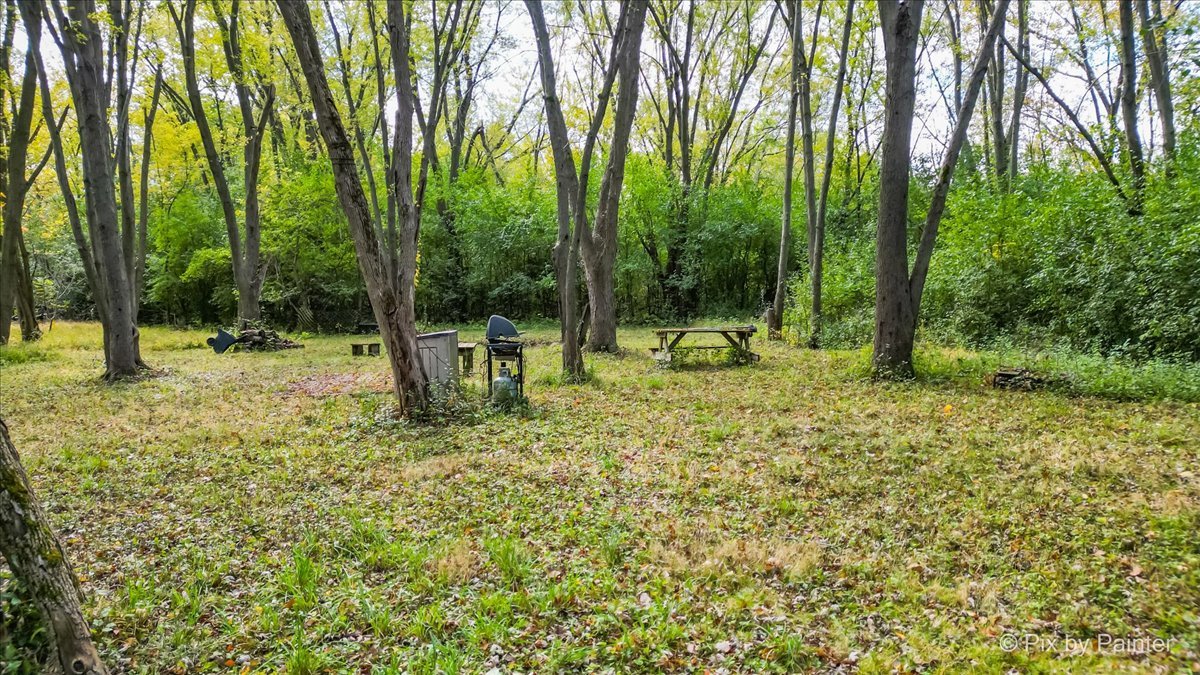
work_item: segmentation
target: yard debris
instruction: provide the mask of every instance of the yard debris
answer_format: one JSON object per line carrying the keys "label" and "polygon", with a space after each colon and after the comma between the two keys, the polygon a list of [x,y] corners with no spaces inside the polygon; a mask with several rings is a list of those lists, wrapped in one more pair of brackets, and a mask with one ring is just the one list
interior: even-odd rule
{"label": "yard debris", "polygon": [[251,328],[243,329],[238,335],[236,344],[239,349],[255,351],[271,351],[304,347],[299,343],[281,336],[275,331],[266,327],[258,328]]}
{"label": "yard debris", "polygon": [[274,330],[262,325],[246,322],[236,336],[218,328],[217,337],[207,339],[207,343],[218,353],[223,353],[231,348],[246,351],[274,351],[286,349],[303,348],[302,344],[281,336]]}
{"label": "yard debris", "polygon": [[988,377],[988,384],[995,388],[1031,391],[1045,387],[1048,383],[1047,379],[1036,374],[1032,371],[1024,368],[1010,368],[1002,367]]}

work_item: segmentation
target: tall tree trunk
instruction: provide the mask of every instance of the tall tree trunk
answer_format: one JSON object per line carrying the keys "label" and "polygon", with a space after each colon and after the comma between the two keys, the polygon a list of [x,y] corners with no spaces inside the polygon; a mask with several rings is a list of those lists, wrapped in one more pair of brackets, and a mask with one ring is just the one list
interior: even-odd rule
{"label": "tall tree trunk", "polygon": [[[33,310],[32,280],[26,256],[21,253],[24,246],[21,224],[26,196],[30,185],[26,166],[37,86],[36,56],[27,52],[15,116],[6,130],[6,162],[0,168],[4,173],[0,193],[4,195],[3,214],[3,237],[0,241],[0,344],[6,344],[10,339],[12,310],[16,299],[22,323],[24,340],[36,339],[39,334]],[[5,103],[0,96],[0,106]]]}
{"label": "tall tree trunk", "polygon": [[[590,328],[587,346],[591,351],[618,352],[614,268],[618,247],[618,213],[630,138],[638,100],[640,53],[647,3],[641,0],[634,0],[627,8],[626,21],[621,24],[614,39],[620,47],[616,66],[620,81],[613,124],[614,130],[607,165],[602,179],[594,224],[591,232],[584,230],[581,240],[590,311]],[[583,195],[579,206],[586,209]]]}
{"label": "tall tree trunk", "polygon": [[1121,75],[1121,105],[1127,149],[1134,186],[1133,197],[1135,208],[1140,209],[1142,195],[1145,185],[1145,174],[1143,150],[1138,129],[1137,102],[1137,74],[1134,35],[1135,31],[1132,0],[1119,0]]}
{"label": "tall tree trunk", "polygon": [[29,260],[29,254],[22,234],[17,241],[20,261],[19,268],[21,276],[16,285],[16,310],[19,316],[22,341],[31,342],[41,339],[42,333],[38,324],[32,280],[32,270]]}
{"label": "tall tree trunk", "polygon": [[63,548],[33,491],[4,421],[0,418],[0,550],[16,578],[27,587],[41,616],[54,650],[57,663],[63,673],[83,675],[103,675],[107,672],[90,637],[89,629],[80,607],[81,593]]}
{"label": "tall tree trunk", "polygon": [[[1014,80],[1012,109],[1006,143],[1008,153],[1007,184],[1010,188],[1018,173],[1021,118],[1028,86],[1028,73],[1019,62],[1014,62]],[[1028,0],[1017,0],[1018,22],[1018,33],[1017,46],[1023,57],[1028,58],[1030,51],[1028,17]],[[996,53],[1003,53],[1003,43],[996,42]]]}
{"label": "tall tree trunk", "polygon": [[[56,16],[64,68],[70,88],[77,119],[88,226],[97,286],[92,290],[98,305],[103,304],[102,316],[106,361],[106,379],[118,379],[135,375],[144,365],[140,356],[138,333],[131,305],[133,296],[124,253],[114,186],[115,170],[110,141],[113,135],[108,123],[110,92],[105,73],[108,60],[104,51],[103,34],[97,21],[99,14],[94,0],[78,0],[68,5],[66,15],[56,1],[49,4]],[[20,3],[32,50],[40,37],[40,6],[30,3]]]}
{"label": "tall tree trunk", "polygon": [[238,293],[238,318],[242,323],[261,319],[260,298],[264,271],[260,264],[260,246],[261,236],[258,188],[263,139],[273,102],[274,90],[269,88],[259,118],[255,117],[240,46],[239,0],[232,1],[229,18],[216,11],[226,63],[233,78],[241,115],[244,183],[244,235],[238,217],[226,174],[202,98],[196,73],[194,32],[196,0],[185,0],[182,17],[169,5],[180,40],[188,102],[201,139],[207,164],[220,202],[230,247],[233,274]]}
{"label": "tall tree trunk", "polygon": [[826,151],[817,211],[814,242],[811,284],[812,299],[811,312],[811,331],[808,346],[813,349],[819,348],[821,340],[822,310],[823,258],[828,197],[834,165],[838,111],[841,103],[843,83],[846,75],[849,44],[853,23],[854,0],[848,0],[846,4],[837,76],[826,136]]}
{"label": "tall tree trunk", "polygon": [[[913,345],[924,285],[952,177],[968,132],[975,105],[1003,26],[1009,0],[997,0],[966,90],[933,192],[914,266],[910,277],[907,266],[907,200],[897,195],[901,178],[906,192],[908,180],[908,138],[904,139],[905,153],[899,159],[888,154],[899,150],[889,138],[889,127],[885,126],[884,149],[881,167],[879,230],[877,241],[876,327],[874,349],[874,366],[877,376],[894,378],[913,376]],[[900,132],[911,128],[913,107],[893,108],[893,101],[902,104],[910,94],[892,83],[913,86],[915,72],[905,66],[915,66],[915,42],[920,29],[920,5],[880,3],[881,22],[884,30],[888,75],[885,125],[899,119]],[[893,79],[893,65],[901,72]]]}
{"label": "tall tree trunk", "polygon": [[1151,74],[1150,85],[1155,94],[1163,135],[1163,150],[1170,170],[1176,154],[1176,133],[1174,119],[1174,107],[1171,95],[1170,75],[1165,44],[1165,29],[1161,41],[1158,34],[1163,20],[1157,4],[1152,17],[1148,0],[1137,0],[1137,9],[1139,14],[1144,52]]}
{"label": "tall tree trunk", "polygon": [[145,114],[143,120],[143,142],[139,184],[139,208],[136,250],[136,261],[134,269],[134,310],[135,322],[138,313],[141,299],[144,293],[147,249],[149,209],[149,170],[152,151],[153,129],[163,83],[161,64],[156,72],[149,110]]}
{"label": "tall tree trunk", "polygon": [[925,284],[941,218],[944,212],[951,182],[958,163],[959,155],[966,142],[973,113],[983,81],[987,71],[988,53],[999,44],[1010,0],[997,0],[992,19],[984,37],[983,47],[974,64],[964,99],[957,116],[956,123],[942,160],[937,180],[932,191],[928,210],[909,283],[913,317],[912,329],[915,334]]}
{"label": "tall tree trunk", "polygon": [[[989,152],[993,174],[1000,189],[1006,190],[1009,184],[1008,179],[1009,154],[1004,121],[1004,107],[1006,78],[1005,53],[999,43],[993,48],[988,77],[988,98],[989,108],[987,122],[990,127],[990,136],[991,144]],[[977,0],[979,16],[979,28],[982,34],[989,24],[994,11],[988,0]],[[1001,31],[1005,30],[1002,24]]]}
{"label": "tall tree trunk", "polygon": [[877,223],[875,331],[874,336],[873,367],[879,377],[911,377],[913,373],[914,308],[910,291],[907,258],[907,227],[911,137],[915,102],[916,53],[924,2],[920,0],[905,0],[900,2],[882,1],[878,5],[886,62],[884,125],[879,172],[879,205]]}
{"label": "tall tree trunk", "polygon": [[115,72],[116,83],[110,73],[108,85],[111,89],[115,83],[116,126],[114,133],[114,154],[113,161],[116,177],[122,251],[128,285],[131,319],[136,324],[138,312],[136,287],[134,283],[136,275],[136,236],[135,201],[132,171],[132,156],[129,112],[136,73],[142,13],[145,4],[137,4],[138,17],[135,29],[131,30],[129,17],[125,10],[132,10],[133,4],[120,0],[108,0],[108,14],[115,28],[111,35],[110,55]]}
{"label": "tall tree trunk", "polygon": [[526,0],[536,43],[556,179],[556,204],[557,236],[553,251],[553,262],[558,289],[563,374],[573,379],[581,379],[587,375],[579,342],[576,315],[577,295],[576,283],[577,271],[576,262],[581,233],[579,227],[572,227],[573,204],[578,188],[578,178],[557,93],[556,78],[548,31],[540,2],[536,0]]}
{"label": "tall tree trunk", "polygon": [[[396,196],[399,232],[394,256],[396,273],[393,281],[396,306],[393,341],[397,348],[397,361],[402,366],[400,374],[410,407],[423,410],[427,404],[426,376],[418,350],[415,317],[415,287],[420,219],[420,201],[414,197],[411,173],[414,102],[414,89],[403,85],[412,81],[409,33],[412,15],[405,15],[405,0],[388,0],[388,33],[397,92],[396,133],[393,139],[393,165],[390,189]],[[347,143],[347,157],[351,157]],[[428,165],[423,159],[422,168]]]}
{"label": "tall tree trunk", "polygon": [[[812,51],[803,66],[801,75],[799,109],[801,128],[801,143],[804,162],[803,175],[805,191],[807,250],[810,281],[815,281],[815,275],[820,267],[823,251],[818,247],[817,218],[817,198],[815,175],[815,155],[812,106],[811,102],[813,57],[816,49],[817,36],[814,33]],[[819,324],[821,307],[818,293],[812,293],[810,297],[810,344]],[[818,24],[822,4],[818,2],[817,18]],[[800,21],[799,4],[795,20]]]}
{"label": "tall tree trunk", "polygon": [[[417,349],[412,277],[416,259],[414,219],[403,209],[412,207],[410,173],[395,171],[392,180],[393,188],[408,193],[398,196],[403,227],[408,230],[399,274],[392,274],[373,226],[371,212],[356,166],[353,147],[334,101],[307,3],[293,0],[278,0],[278,7],[289,32],[313,102],[320,132],[326,144],[335,179],[335,188],[347,219],[357,258],[391,366],[394,387],[402,413],[407,413],[427,406],[426,380]],[[407,26],[401,15],[399,21],[390,15],[389,33],[392,40],[393,57],[397,70],[407,70],[408,57]],[[398,115],[396,153],[406,153],[398,158],[397,167],[411,166],[411,110],[409,106],[407,123],[402,110]],[[389,14],[402,12],[399,3],[389,3]],[[399,82],[409,82],[402,72]]]}
{"label": "tall tree trunk", "polygon": [[791,66],[789,84],[789,99],[786,138],[780,240],[775,293],[768,324],[768,336],[772,339],[781,339],[783,320],[786,305],[789,265],[791,255],[792,211],[794,186],[795,140],[798,105],[801,96],[803,69],[802,25],[800,19],[800,5],[798,0],[793,0],[790,4],[792,17],[790,24]]}
{"label": "tall tree trunk", "polygon": [[[558,284],[564,373],[572,378],[581,379],[585,374],[576,321],[577,292],[575,286],[577,252],[584,240],[594,263],[588,272],[589,280],[601,297],[598,303],[589,298],[593,320],[591,326],[593,344],[607,349],[616,349],[614,303],[612,289],[604,286],[611,283],[611,262],[616,252],[617,214],[630,133],[637,100],[637,74],[638,56],[647,7],[644,0],[623,3],[598,99],[585,139],[577,174],[568,132],[557,91],[554,61],[542,6],[538,0],[526,0],[537,48],[549,134],[553,156],[556,181],[558,236],[554,250],[555,271]],[[595,233],[588,227],[587,200],[591,159],[618,71],[623,79],[615,116],[613,141],[601,187]],[[598,311],[608,312],[612,326],[596,324],[594,314]],[[611,335],[595,336],[597,328]]]}

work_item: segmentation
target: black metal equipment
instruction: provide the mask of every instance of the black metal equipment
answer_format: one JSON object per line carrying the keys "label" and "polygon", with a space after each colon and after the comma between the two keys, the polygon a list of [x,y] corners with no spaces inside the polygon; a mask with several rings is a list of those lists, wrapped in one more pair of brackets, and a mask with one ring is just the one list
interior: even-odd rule
{"label": "black metal equipment", "polygon": [[213,348],[215,353],[221,354],[228,350],[228,348],[237,342],[237,338],[222,329],[218,328],[217,336],[212,338],[207,338],[207,344]]}
{"label": "black metal equipment", "polygon": [[[515,339],[520,335],[512,322],[505,318],[497,315],[492,315],[488,321],[484,344],[487,366],[486,374],[489,399],[498,394],[495,390],[497,381],[509,379],[516,384],[516,395],[523,397],[524,369],[523,343]],[[498,364],[499,378],[494,379],[494,362]],[[505,381],[499,386],[505,386]]]}

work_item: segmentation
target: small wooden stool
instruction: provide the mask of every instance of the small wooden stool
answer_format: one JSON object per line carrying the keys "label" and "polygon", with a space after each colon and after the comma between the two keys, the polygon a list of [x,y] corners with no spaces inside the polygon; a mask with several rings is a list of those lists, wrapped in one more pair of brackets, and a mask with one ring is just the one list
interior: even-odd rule
{"label": "small wooden stool", "polygon": [[352,356],[358,356],[368,355],[373,356],[379,356],[381,344],[372,342],[374,343],[352,343]]}
{"label": "small wooden stool", "polygon": [[461,361],[461,369],[464,374],[471,374],[473,371],[473,356],[477,343],[471,342],[458,342],[458,351]]}

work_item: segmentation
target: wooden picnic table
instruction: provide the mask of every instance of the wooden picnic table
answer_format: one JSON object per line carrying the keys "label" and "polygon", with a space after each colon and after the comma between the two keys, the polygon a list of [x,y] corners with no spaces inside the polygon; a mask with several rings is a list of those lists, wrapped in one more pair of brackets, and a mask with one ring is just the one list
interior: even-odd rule
{"label": "wooden picnic table", "polygon": [[[754,325],[744,326],[673,328],[656,329],[654,332],[659,339],[659,347],[650,349],[655,359],[664,362],[671,362],[673,352],[696,349],[730,349],[750,360],[756,362],[760,360],[760,356],[751,351],[750,340],[756,329]],[[727,344],[711,345],[697,345],[679,346],[681,341],[688,335],[704,335],[713,334],[722,336]]]}

